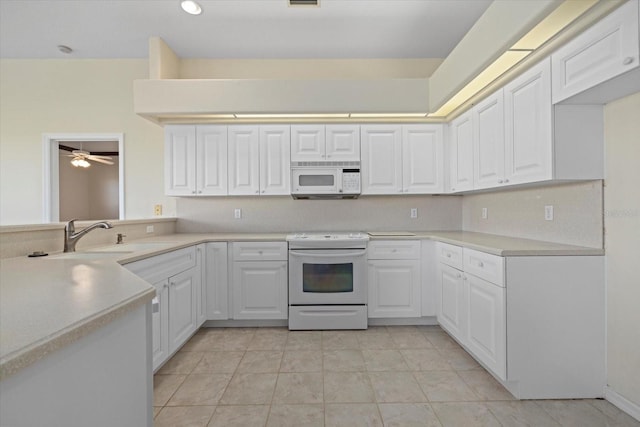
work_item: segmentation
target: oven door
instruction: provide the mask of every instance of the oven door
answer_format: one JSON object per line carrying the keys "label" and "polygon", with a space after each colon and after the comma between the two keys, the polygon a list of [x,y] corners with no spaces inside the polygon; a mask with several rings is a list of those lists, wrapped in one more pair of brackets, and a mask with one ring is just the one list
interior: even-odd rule
{"label": "oven door", "polygon": [[289,303],[292,305],[367,304],[366,259],[366,249],[290,249],[289,254]]}
{"label": "oven door", "polygon": [[341,177],[338,168],[293,168],[291,171],[291,182],[292,194],[338,194],[341,187]]}

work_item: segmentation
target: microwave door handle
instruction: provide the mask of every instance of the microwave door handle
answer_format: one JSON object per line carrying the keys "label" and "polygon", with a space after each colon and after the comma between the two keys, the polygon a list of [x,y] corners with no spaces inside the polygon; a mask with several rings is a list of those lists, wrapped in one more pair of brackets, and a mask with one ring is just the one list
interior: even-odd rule
{"label": "microwave door handle", "polygon": [[321,254],[310,252],[301,252],[293,250],[289,250],[289,254],[293,256],[307,257],[311,256],[315,258],[333,258],[337,256],[343,257],[352,256],[362,256],[366,254],[366,250],[357,251],[353,252],[343,252],[327,254]]}

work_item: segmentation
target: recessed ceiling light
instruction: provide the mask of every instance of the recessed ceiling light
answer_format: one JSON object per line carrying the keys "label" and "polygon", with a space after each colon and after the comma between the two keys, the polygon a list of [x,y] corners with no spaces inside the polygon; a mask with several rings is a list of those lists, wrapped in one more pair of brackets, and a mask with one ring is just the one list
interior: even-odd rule
{"label": "recessed ceiling light", "polygon": [[186,12],[192,15],[198,15],[202,13],[202,9],[200,5],[195,1],[191,0],[184,0],[182,1],[181,2],[181,8]]}
{"label": "recessed ceiling light", "polygon": [[73,51],[73,49],[68,46],[64,45],[58,45],[57,47],[59,51],[65,54],[71,54]]}

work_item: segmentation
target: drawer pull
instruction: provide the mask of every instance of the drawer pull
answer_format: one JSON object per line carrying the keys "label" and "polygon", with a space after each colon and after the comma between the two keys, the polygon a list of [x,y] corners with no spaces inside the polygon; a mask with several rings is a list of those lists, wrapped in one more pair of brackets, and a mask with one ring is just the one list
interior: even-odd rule
{"label": "drawer pull", "polygon": [[449,253],[446,254],[447,258],[451,258],[452,255]]}
{"label": "drawer pull", "polygon": [[461,278],[462,276],[459,272],[456,277],[457,278]]}
{"label": "drawer pull", "polygon": [[629,65],[634,62],[634,58],[632,57],[625,57],[623,61],[623,65]]}
{"label": "drawer pull", "polygon": [[478,263],[479,268],[480,267],[484,267],[484,265],[482,261],[481,261],[479,262]]}

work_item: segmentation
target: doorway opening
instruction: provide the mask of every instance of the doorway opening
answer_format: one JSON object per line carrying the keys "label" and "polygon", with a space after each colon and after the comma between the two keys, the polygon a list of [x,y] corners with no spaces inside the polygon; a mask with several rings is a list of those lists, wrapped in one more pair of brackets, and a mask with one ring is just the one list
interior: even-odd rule
{"label": "doorway opening", "polygon": [[[43,204],[44,208],[43,222],[60,222],[76,218],[82,220],[124,219],[124,163],[123,134],[43,134],[44,172]],[[72,159],[77,166],[77,156],[73,156],[74,149],[76,154],[83,152],[89,167],[78,167],[71,164]],[[96,160],[94,156],[112,157],[106,162],[113,162],[112,166]]]}

